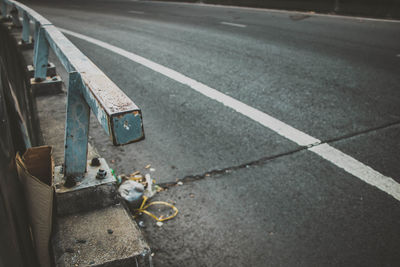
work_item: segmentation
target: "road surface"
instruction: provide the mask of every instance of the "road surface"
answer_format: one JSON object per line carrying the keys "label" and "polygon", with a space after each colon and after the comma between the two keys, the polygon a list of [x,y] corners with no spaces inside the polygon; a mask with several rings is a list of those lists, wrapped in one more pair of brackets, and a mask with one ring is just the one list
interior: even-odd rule
{"label": "road surface", "polygon": [[[127,146],[113,147],[97,123],[93,123],[90,132],[91,140],[117,173],[150,172],[143,167],[149,164],[155,169],[150,175],[169,189],[157,195],[155,199],[174,202],[180,211],[178,217],[158,227],[152,219],[145,217],[144,233],[154,253],[155,266],[396,266],[400,264],[398,245],[400,241],[400,86],[400,23],[396,22],[248,9],[185,4],[138,1],[56,1],[58,2],[27,4],[65,31],[66,36],[111,78],[142,109],[146,140]],[[182,180],[183,186],[175,185]]]}

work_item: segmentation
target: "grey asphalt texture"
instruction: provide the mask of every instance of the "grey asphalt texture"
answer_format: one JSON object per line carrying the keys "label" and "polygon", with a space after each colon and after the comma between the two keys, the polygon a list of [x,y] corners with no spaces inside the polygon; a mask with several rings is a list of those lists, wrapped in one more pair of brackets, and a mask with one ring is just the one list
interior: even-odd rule
{"label": "grey asphalt texture", "polygon": [[[125,146],[114,147],[97,123],[92,122],[90,132],[91,140],[117,173],[148,172],[144,167],[149,164],[156,170],[150,175],[168,188],[153,199],[174,202],[180,211],[176,218],[159,227],[149,217],[143,217],[146,226],[143,231],[154,253],[154,266],[399,266],[400,218],[400,203],[392,197],[259,124],[187,87],[118,55],[82,40],[66,36],[96,64],[142,109],[146,140]],[[400,23],[395,23],[299,14],[169,3],[117,1],[70,1],[28,4],[56,25],[115,45],[175,70],[235,98],[333,146],[400,183]],[[245,24],[244,28],[224,25],[220,22]],[[183,181],[183,186],[173,185],[177,180]]]}

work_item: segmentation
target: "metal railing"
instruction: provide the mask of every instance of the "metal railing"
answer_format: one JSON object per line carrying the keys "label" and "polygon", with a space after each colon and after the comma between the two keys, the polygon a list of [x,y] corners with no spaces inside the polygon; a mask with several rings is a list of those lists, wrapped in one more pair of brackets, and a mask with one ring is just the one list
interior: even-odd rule
{"label": "metal railing", "polygon": [[[110,137],[114,145],[120,145],[138,141],[144,138],[141,110],[93,63],[64,36],[52,23],[30,8],[14,0],[1,0],[2,17],[8,17],[8,10],[14,25],[22,28],[22,42],[28,43],[32,38],[34,43],[34,77],[36,82],[45,82],[48,64],[49,48],[52,49],[68,73],[69,79],[67,98],[67,111],[64,144],[65,144],[64,157],[64,177],[80,177],[86,172],[88,143],[89,121],[90,109],[92,111],[106,132]],[[30,26],[32,22],[34,26],[32,31]],[[22,19],[22,26],[20,20],[20,15]]]}

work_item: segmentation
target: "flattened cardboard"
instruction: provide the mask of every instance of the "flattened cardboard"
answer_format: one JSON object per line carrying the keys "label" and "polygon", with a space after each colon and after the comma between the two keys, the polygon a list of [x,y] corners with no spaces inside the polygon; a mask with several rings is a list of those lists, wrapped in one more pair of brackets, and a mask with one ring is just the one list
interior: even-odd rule
{"label": "flattened cardboard", "polygon": [[49,245],[52,226],[54,187],[54,162],[52,156],[52,146],[31,147],[24,153],[22,157],[17,153],[16,160],[17,169],[19,178],[23,186],[28,208],[33,237],[33,242],[40,265],[44,267],[51,267],[51,262],[49,252]]}

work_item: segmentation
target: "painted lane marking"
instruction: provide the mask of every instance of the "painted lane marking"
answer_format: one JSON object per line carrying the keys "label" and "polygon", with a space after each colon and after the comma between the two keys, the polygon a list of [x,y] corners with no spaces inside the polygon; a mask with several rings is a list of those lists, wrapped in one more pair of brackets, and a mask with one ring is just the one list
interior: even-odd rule
{"label": "painted lane marking", "polygon": [[129,11],[128,12],[128,13],[135,14],[142,14],[146,13],[142,11],[131,10]]}
{"label": "painted lane marking", "polygon": [[366,165],[346,154],[340,151],[325,143],[307,149],[313,152],[330,162],[343,169],[354,176],[359,178],[365,182],[376,187],[392,196],[396,199],[400,201],[400,184],[391,178],[383,175],[370,167]]}
{"label": "painted lane marking", "polygon": [[309,147],[308,150],[320,156],[333,164],[365,182],[380,189],[400,201],[400,184],[395,181],[391,178],[383,175],[348,155],[336,149],[325,143],[321,143],[321,141],[263,112],[218,91],[206,85],[188,77],[178,72],[133,53],[94,38],[64,29],[60,28],[58,29],[67,34],[104,48],[131,60],[180,83],[188,86],[194,90],[232,109],[270,129],[301,146]]}
{"label": "painted lane marking", "polygon": [[247,27],[246,25],[233,23],[227,22],[220,22],[220,24],[226,25],[230,26],[243,28]]}
{"label": "painted lane marking", "polygon": [[140,56],[104,42],[87,36],[64,29],[58,28],[63,32],[70,35],[84,40],[102,47],[127,58],[174,80],[190,87],[196,91],[229,107],[269,128],[290,140],[294,141],[301,146],[309,146],[320,142],[321,141],[304,133],[254,108],[203,84],[180,73]]}

